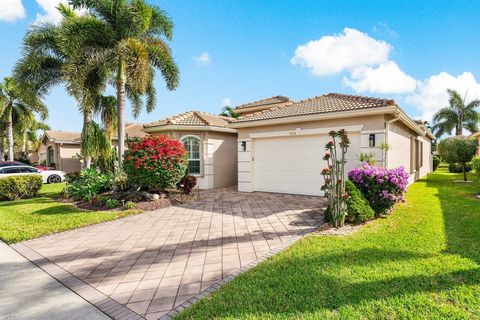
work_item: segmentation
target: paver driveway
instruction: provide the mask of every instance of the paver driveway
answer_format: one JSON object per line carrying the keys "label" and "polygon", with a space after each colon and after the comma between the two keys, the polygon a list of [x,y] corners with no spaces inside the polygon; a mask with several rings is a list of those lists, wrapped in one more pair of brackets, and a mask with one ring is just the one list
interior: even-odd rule
{"label": "paver driveway", "polygon": [[[324,204],[323,198],[303,196],[262,193],[240,193],[231,187],[202,192],[200,201],[185,205],[170,207],[101,224],[40,238],[22,243],[25,249],[40,255],[72,274],[78,279],[64,281],[64,283],[88,284],[115,301],[98,303],[102,298],[97,298],[96,305],[105,310],[118,308],[117,313],[105,312],[115,318],[132,317],[132,313],[125,312],[118,305],[124,305],[146,319],[156,319],[223,278],[258,259],[291,239],[296,234],[321,224],[323,220],[322,211]],[[89,290],[76,290],[81,295]]]}

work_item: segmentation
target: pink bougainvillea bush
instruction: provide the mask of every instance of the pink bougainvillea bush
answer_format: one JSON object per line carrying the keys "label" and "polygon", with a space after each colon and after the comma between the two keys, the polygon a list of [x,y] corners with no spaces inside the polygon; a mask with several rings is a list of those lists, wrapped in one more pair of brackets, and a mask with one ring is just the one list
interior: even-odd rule
{"label": "pink bougainvillea bush", "polygon": [[151,189],[158,189],[162,190],[169,187],[174,187],[185,175],[188,164],[188,154],[182,143],[165,135],[159,136],[148,136],[144,138],[133,139],[128,141],[128,150],[125,151],[123,164],[123,168],[131,183],[139,187]]}
{"label": "pink bougainvillea bush", "polygon": [[391,210],[395,203],[405,201],[403,195],[407,190],[409,175],[402,166],[395,169],[387,169],[363,163],[361,168],[356,168],[350,171],[348,175],[349,178],[364,195],[377,215],[384,214]]}

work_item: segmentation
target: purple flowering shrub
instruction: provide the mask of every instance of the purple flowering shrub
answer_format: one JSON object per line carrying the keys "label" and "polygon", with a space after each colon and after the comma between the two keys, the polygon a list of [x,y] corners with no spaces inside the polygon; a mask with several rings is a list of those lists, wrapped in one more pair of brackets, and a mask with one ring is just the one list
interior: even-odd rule
{"label": "purple flowering shrub", "polygon": [[403,195],[407,190],[408,180],[409,175],[402,166],[395,169],[389,169],[373,166],[366,163],[363,163],[361,168],[356,168],[350,171],[348,175],[349,178],[364,195],[377,215],[384,214],[388,212],[396,202],[405,202]]}

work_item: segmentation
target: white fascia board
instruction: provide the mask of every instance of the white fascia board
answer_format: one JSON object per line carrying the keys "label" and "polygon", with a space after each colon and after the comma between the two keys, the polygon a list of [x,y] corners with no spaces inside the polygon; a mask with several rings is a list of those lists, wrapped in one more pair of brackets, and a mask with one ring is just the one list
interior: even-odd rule
{"label": "white fascia board", "polygon": [[350,117],[369,116],[369,115],[388,114],[393,113],[399,109],[395,106],[388,107],[384,107],[377,109],[367,110],[369,109],[360,110],[337,112],[326,113],[309,115],[290,117],[279,118],[262,120],[254,120],[246,122],[238,122],[230,123],[227,127],[234,128],[241,128],[262,126],[280,124],[300,122],[308,122],[313,121],[334,119]]}

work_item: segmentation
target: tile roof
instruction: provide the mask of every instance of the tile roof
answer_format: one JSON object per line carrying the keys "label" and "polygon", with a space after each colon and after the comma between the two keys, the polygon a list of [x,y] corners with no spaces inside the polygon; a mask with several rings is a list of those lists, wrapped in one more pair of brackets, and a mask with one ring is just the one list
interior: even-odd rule
{"label": "tile roof", "polygon": [[143,126],[146,128],[151,127],[171,125],[186,126],[204,126],[221,127],[225,127],[233,120],[225,116],[217,115],[209,113],[196,111],[190,111],[188,112],[182,113],[168,118],[146,124]]}
{"label": "tile roof", "polygon": [[264,99],[251,102],[241,105],[237,106],[236,109],[242,109],[252,107],[266,106],[268,105],[282,103],[289,102],[293,101],[289,98],[284,96],[276,96]]}
{"label": "tile roof", "polygon": [[397,105],[393,99],[384,99],[342,94],[335,93],[331,93],[320,96],[318,96],[282,106],[276,107],[246,115],[234,120],[235,123],[265,120],[271,119],[291,117],[336,112],[368,109],[391,106]]}
{"label": "tile roof", "polygon": [[[148,133],[143,132],[143,124],[139,123],[126,123],[125,128],[125,135],[130,138],[141,138],[145,137]],[[117,141],[118,135],[116,130],[113,139]]]}
{"label": "tile roof", "polygon": [[65,141],[77,142],[79,141],[81,137],[81,133],[79,132],[66,131],[54,130],[46,130],[45,132],[48,137],[52,140]]}

